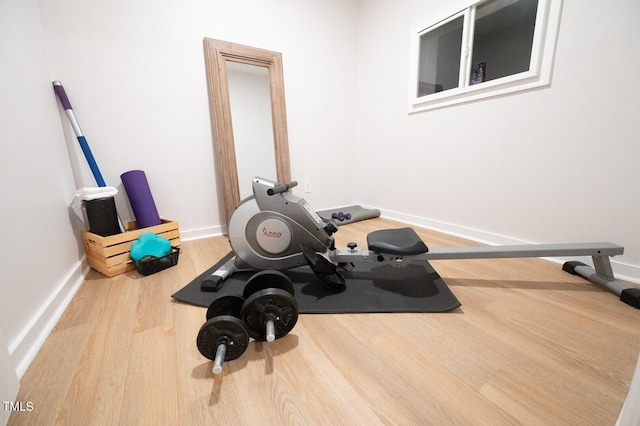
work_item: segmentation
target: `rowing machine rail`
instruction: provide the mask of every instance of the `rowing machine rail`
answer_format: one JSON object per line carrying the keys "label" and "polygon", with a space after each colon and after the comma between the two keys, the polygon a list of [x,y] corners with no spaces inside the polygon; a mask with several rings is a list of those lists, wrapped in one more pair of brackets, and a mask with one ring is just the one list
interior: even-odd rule
{"label": "rowing machine rail", "polygon": [[337,249],[329,254],[329,260],[340,263],[357,262],[387,262],[394,266],[399,267],[405,266],[415,260],[451,260],[534,257],[538,258],[591,256],[594,267],[578,262],[568,262],[562,267],[565,271],[575,275],[579,275],[593,283],[601,286],[620,297],[623,302],[640,309],[640,290],[616,279],[611,266],[610,257],[623,254],[624,247],[606,242],[599,243],[547,244],[457,247],[435,248],[425,253],[409,256],[388,255],[383,253],[377,253],[369,250],[352,248],[346,249]]}

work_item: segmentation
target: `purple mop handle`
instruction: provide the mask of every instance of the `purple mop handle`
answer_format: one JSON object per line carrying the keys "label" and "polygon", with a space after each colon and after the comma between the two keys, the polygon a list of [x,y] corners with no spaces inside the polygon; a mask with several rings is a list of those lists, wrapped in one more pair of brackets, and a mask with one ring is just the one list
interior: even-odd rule
{"label": "purple mop handle", "polygon": [[80,127],[65,91],[60,81],[53,81],[53,88],[61,103],[65,111],[77,137],[79,143],[91,170],[96,181],[99,187],[105,187],[106,185],[101,173],[85,137],[82,132]]}

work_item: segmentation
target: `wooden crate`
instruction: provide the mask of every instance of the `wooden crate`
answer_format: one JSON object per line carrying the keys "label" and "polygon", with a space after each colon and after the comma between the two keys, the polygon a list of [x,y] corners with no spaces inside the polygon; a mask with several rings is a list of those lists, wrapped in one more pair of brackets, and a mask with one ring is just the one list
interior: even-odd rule
{"label": "wooden crate", "polygon": [[135,264],[130,257],[131,244],[138,239],[143,232],[152,232],[165,238],[171,241],[171,245],[177,247],[181,246],[180,236],[178,222],[163,219],[160,225],[139,229],[138,230],[136,221],[124,222],[125,231],[127,232],[105,237],[86,231],[82,232],[83,241],[88,263],[92,268],[110,277],[135,269]]}

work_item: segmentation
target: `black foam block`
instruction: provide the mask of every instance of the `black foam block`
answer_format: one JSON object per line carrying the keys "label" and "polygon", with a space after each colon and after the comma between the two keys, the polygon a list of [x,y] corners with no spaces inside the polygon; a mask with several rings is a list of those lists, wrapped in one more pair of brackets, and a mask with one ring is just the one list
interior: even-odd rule
{"label": "black foam block", "polygon": [[121,233],[114,197],[105,197],[92,200],[84,201],[84,204],[86,209],[90,232],[103,236],[108,236]]}

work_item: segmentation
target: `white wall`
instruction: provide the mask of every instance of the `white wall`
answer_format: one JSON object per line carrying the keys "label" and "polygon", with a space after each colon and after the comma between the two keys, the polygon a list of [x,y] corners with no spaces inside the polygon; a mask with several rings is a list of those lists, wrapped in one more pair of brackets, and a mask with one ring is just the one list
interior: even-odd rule
{"label": "white wall", "polygon": [[358,200],[378,208],[388,215],[495,243],[525,241],[541,243],[599,241],[611,241],[625,246],[625,255],[615,259],[614,272],[640,279],[640,145],[637,138],[640,133],[640,89],[635,71],[639,68],[640,28],[640,4],[635,0],[619,0],[614,3],[565,0],[557,47],[552,87],[411,115],[407,114],[410,27],[443,7],[440,0],[414,0],[397,3],[384,0],[369,0],[362,2],[359,16],[358,77]]}

